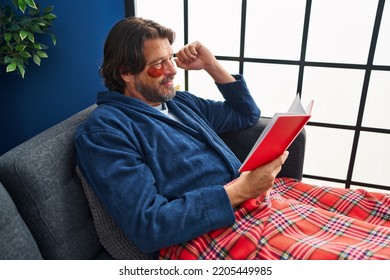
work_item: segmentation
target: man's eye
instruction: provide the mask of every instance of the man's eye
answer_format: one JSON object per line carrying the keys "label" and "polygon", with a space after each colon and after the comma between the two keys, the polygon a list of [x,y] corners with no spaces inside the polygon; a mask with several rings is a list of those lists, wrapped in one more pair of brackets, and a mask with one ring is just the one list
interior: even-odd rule
{"label": "man's eye", "polygon": [[163,63],[161,62],[157,63],[156,63],[152,65],[152,67],[157,68],[157,69],[162,67]]}

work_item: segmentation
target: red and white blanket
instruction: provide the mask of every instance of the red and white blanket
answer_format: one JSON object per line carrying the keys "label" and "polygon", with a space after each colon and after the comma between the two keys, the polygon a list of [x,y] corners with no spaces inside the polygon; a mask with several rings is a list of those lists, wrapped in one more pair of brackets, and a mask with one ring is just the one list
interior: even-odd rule
{"label": "red and white blanket", "polygon": [[354,190],[326,187],[317,187],[290,179],[276,179],[274,187],[264,196],[246,201],[235,211],[236,221],[233,226],[213,231],[188,242],[162,249],[160,253],[160,259],[390,259],[390,196],[378,193],[373,193],[362,190]]}

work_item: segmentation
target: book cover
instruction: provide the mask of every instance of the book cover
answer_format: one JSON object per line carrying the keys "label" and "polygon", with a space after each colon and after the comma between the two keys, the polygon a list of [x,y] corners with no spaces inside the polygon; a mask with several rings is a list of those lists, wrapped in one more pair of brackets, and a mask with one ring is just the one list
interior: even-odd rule
{"label": "book cover", "polygon": [[244,162],[240,168],[239,172],[249,171],[268,163],[279,157],[287,149],[302,130],[309,120],[311,116],[311,112],[313,104],[312,100],[304,110],[298,93],[297,94],[287,113],[276,113],[264,129]]}

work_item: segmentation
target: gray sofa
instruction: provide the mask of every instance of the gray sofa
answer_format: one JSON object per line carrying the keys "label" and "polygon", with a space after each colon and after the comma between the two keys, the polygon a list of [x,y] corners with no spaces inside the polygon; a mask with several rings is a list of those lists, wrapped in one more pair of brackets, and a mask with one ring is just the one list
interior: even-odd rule
{"label": "gray sofa", "polygon": [[[105,249],[97,233],[89,204],[79,178],[76,173],[73,140],[75,129],[94,109],[93,105],[50,128],[4,154],[0,158],[0,259],[113,259],[112,255]],[[226,142],[240,160],[244,159],[268,120],[261,118],[254,127],[237,132],[221,134],[222,139]],[[305,132],[303,131],[289,148],[290,154],[279,176],[284,176],[301,179],[305,147]],[[139,259],[148,257],[134,248],[128,258]]]}

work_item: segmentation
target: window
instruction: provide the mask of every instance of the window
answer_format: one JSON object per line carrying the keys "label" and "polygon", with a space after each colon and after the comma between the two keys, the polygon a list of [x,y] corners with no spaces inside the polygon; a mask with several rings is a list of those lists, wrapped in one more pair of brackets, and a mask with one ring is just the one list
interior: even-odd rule
{"label": "window", "polygon": [[[307,138],[304,178],[313,183],[349,188],[368,187],[390,192],[390,179],[386,176],[390,166],[390,118],[386,115],[390,104],[390,18],[390,4],[384,0],[244,0],[169,0],[163,1],[144,0],[135,2],[136,15],[154,19],[174,29],[178,35],[174,48],[179,49],[184,43],[199,40],[209,47],[230,72],[244,74],[253,95],[262,110],[263,116],[270,117],[277,111],[286,111],[297,92],[301,95],[303,104],[314,98],[313,116],[306,128]],[[184,88],[206,98],[221,99],[211,79],[205,73],[193,71],[189,73],[180,72],[176,81]]]}

